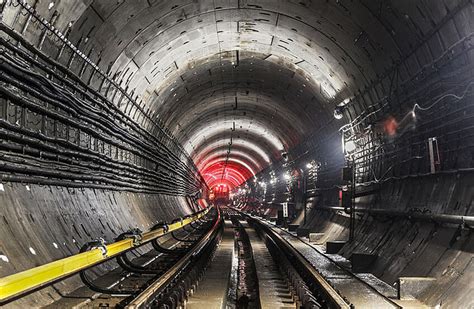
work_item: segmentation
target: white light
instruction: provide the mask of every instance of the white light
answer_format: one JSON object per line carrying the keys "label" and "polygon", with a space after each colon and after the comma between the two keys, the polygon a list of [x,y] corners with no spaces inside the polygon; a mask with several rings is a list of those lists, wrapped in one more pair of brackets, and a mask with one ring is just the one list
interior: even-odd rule
{"label": "white light", "polygon": [[291,177],[289,173],[287,171],[286,174],[285,172],[283,176],[285,180],[289,180]]}
{"label": "white light", "polygon": [[343,116],[342,112],[341,112],[337,110],[335,110],[334,113],[334,118],[338,120],[342,119],[343,117]]}
{"label": "white light", "polygon": [[31,247],[29,247],[29,252],[30,250],[31,254],[36,255],[36,251]]}
{"label": "white light", "polygon": [[344,100],[335,107],[334,112],[334,118],[339,120],[343,118],[343,112],[345,108],[346,105],[350,102],[350,98],[347,98]]}
{"label": "white light", "polygon": [[310,169],[314,166],[310,163],[307,163],[306,167],[309,169]]}
{"label": "white light", "polygon": [[[252,173],[252,175],[255,175],[255,172],[253,168],[245,162],[241,160],[229,157],[227,158],[222,157],[218,157],[208,161],[204,164],[199,166],[201,170],[205,170],[210,166],[216,163],[223,162],[226,160],[229,162],[235,162],[241,165],[242,165]],[[236,150],[232,150],[232,154],[237,154]],[[256,166],[259,163],[255,163]],[[216,177],[212,176],[210,176],[214,178]]]}
{"label": "white light", "polygon": [[[269,130],[267,126],[262,123],[256,122],[251,122],[246,118],[240,116],[234,119],[220,122],[211,122],[204,124],[186,141],[184,141],[186,151],[191,154],[194,150],[194,148],[199,148],[199,146],[204,144],[210,145],[205,142],[224,132],[228,132],[229,128],[232,128],[233,122],[238,123],[243,126],[245,126],[245,132],[249,134],[262,137],[268,145],[273,146],[275,151],[284,151],[284,146],[277,132],[273,130]],[[232,142],[234,146],[238,141],[245,146],[250,146],[248,148],[260,148],[260,152],[264,152],[260,145],[247,145],[248,143],[247,139],[237,138]],[[235,131],[243,131],[244,128],[241,129],[237,127]],[[263,154],[265,159],[268,163],[271,159],[266,160],[267,155]]]}
{"label": "white light", "polygon": [[345,151],[346,149],[347,153],[351,153],[355,151],[356,149],[356,145],[354,141],[347,141],[345,144]]}

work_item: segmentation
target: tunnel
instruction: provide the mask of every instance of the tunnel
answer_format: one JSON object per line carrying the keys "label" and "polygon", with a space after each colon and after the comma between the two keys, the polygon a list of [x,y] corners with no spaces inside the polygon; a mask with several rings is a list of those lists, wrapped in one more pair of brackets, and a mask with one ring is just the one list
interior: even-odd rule
{"label": "tunnel", "polygon": [[[284,237],[257,238],[253,233],[287,233],[321,251],[348,275],[369,286],[374,295],[384,295],[394,306],[424,308],[469,308],[473,307],[474,258],[474,8],[472,0],[112,0],[0,0],[0,206],[0,304],[8,308],[42,307],[65,308],[95,302],[97,296],[77,294],[87,288],[82,276],[85,266],[68,273],[63,270],[40,284],[41,267],[88,251],[105,250],[99,258],[112,258],[108,244],[132,238],[131,246],[141,245],[144,233],[160,227],[165,235],[177,223],[214,213],[227,219],[222,240],[234,233],[237,248],[254,247],[255,269],[244,263],[250,272],[260,273],[257,248],[266,248],[273,254]],[[330,289],[357,308],[383,308],[377,305],[353,303],[367,292],[347,283],[349,294],[343,294],[341,272],[328,274],[318,269],[312,276],[323,276]],[[89,277],[100,278],[118,267],[113,260],[88,269]],[[209,270],[219,263],[224,244],[206,244],[205,251],[214,256]],[[134,250],[132,255],[149,254],[149,244]],[[15,282],[22,273],[32,287]],[[297,271],[308,262],[289,262]],[[103,299],[97,308],[114,307]],[[320,302],[322,308],[332,308],[331,302]],[[9,295],[8,284],[18,284]],[[227,235],[228,224],[233,224],[233,232]]]}

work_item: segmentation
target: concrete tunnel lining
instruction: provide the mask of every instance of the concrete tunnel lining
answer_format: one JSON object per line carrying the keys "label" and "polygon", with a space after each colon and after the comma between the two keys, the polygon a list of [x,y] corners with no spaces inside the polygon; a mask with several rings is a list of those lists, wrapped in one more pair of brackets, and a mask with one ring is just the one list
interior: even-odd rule
{"label": "concrete tunnel lining", "polygon": [[[117,121],[114,128],[102,125],[95,146],[87,132],[87,120],[77,125],[39,128],[32,112],[26,108],[26,122],[8,107],[0,115],[5,122],[2,131],[24,130],[9,136],[2,150],[2,182],[5,188],[0,194],[4,224],[0,231],[2,238],[23,240],[0,246],[0,254],[9,257],[0,270],[2,276],[71,254],[87,239],[101,236],[114,237],[113,233],[137,226],[145,228],[160,220],[169,220],[191,213],[197,196],[208,189],[203,182],[218,179],[234,188],[247,188],[258,203],[252,206],[273,212],[287,199],[286,184],[282,175],[290,170],[304,170],[310,160],[321,162],[319,178],[313,182],[316,194],[296,206],[309,205],[311,218],[305,226],[325,234],[327,240],[347,237],[347,222],[341,214],[317,210],[317,205],[337,206],[338,174],[346,159],[341,152],[341,126],[346,125],[343,136],[357,141],[357,180],[360,191],[368,193],[355,200],[360,207],[401,211],[472,216],[472,139],[473,45],[474,13],[472,1],[450,0],[430,2],[404,1],[220,1],[85,1],[53,1],[27,2],[35,7],[36,13],[52,23],[86,56],[135,99],[146,117],[127,105],[118,105],[141,129]],[[359,215],[358,234],[367,236],[343,250],[345,257],[359,251],[377,251],[380,257],[373,271],[390,283],[403,274],[441,276],[451,260],[458,273],[439,281],[439,289],[449,290],[448,285],[462,289],[461,281],[473,272],[468,260],[472,250],[472,238],[464,226],[439,227],[428,222],[414,223],[367,215]],[[18,31],[26,40],[63,65],[67,65],[69,53],[58,57],[59,41],[45,34],[37,22],[26,23],[25,10],[18,6],[2,3],[2,22]],[[68,140],[59,163],[46,156],[22,136],[48,141],[51,150],[60,142],[51,135]],[[434,306],[441,302],[460,305],[469,302],[462,290],[443,297],[433,289],[422,296],[425,302]],[[49,288],[16,303],[21,306],[49,303],[48,292],[56,299],[61,293]],[[29,90],[9,85],[4,74],[1,86],[15,94],[6,101],[2,91],[2,106],[19,106],[14,102]],[[437,137],[440,157],[433,174],[430,170],[428,138]],[[87,84],[88,74],[76,57],[68,68]],[[72,277],[55,289],[68,292],[81,284]],[[173,138],[167,139],[148,119],[159,122]],[[334,108],[342,104],[342,120],[333,119]],[[134,133],[123,140],[113,129]],[[102,166],[85,155],[85,148],[92,157],[108,162]],[[71,142],[79,145],[74,159],[65,159],[73,153]],[[51,181],[46,183],[40,173],[48,169]],[[51,90],[60,88],[61,80],[53,79]],[[28,93],[32,102],[40,102],[39,94]],[[414,118],[408,117],[416,104],[420,105]],[[21,153],[22,143],[33,150]],[[91,85],[98,86],[99,81],[90,76]],[[416,248],[410,256],[406,244]],[[101,138],[109,133],[113,143]],[[230,171],[228,180],[223,179],[226,169]],[[107,100],[119,100],[107,93]],[[36,176],[28,175],[35,166]]]}

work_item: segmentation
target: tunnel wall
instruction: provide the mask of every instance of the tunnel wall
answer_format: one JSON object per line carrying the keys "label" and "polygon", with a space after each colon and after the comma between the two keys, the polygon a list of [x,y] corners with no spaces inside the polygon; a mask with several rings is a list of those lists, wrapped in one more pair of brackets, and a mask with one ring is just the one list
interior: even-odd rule
{"label": "tunnel wall", "polygon": [[[472,1],[433,1],[428,4],[414,1],[379,2],[375,1],[335,1],[319,7],[322,2],[288,1],[293,17],[302,21],[332,35],[326,52],[338,54],[338,66],[345,66],[349,78],[343,95],[350,94],[350,103],[344,108],[344,120],[322,119],[314,133],[310,127],[299,148],[291,149],[289,162],[278,162],[257,176],[264,180],[272,170],[279,176],[290,167],[304,168],[309,159],[322,163],[318,181],[313,188],[312,194],[321,194],[319,205],[337,205],[337,188],[343,162],[338,127],[351,122],[351,129],[343,131],[346,137],[357,139],[359,150],[355,155],[358,161],[358,182],[368,188],[375,187],[380,193],[358,200],[358,206],[397,209],[408,211],[415,208],[434,213],[469,214],[472,179],[463,174],[457,178],[456,173],[474,168],[472,123],[473,107],[468,87],[473,71]],[[156,4],[163,4],[163,12],[169,19],[158,27],[178,25],[187,14],[189,7],[173,9],[170,1],[110,1],[106,2],[76,1],[61,1],[48,10],[48,2],[32,1],[37,12],[61,30],[107,74],[111,73],[113,78],[105,78],[75,50],[50,33],[46,33],[38,20],[30,22],[28,14],[19,14],[19,7],[8,7],[7,22],[33,45],[78,77],[72,81],[84,87],[78,80],[95,89],[94,98],[102,96],[120,108],[130,119],[152,133],[160,132],[163,145],[172,147],[179,157],[179,146],[166,136],[169,132],[163,128],[163,133],[154,122],[160,123],[155,114],[131,87],[146,88],[149,82],[133,58],[133,53],[148,43],[144,39],[131,40],[143,31],[137,14]],[[78,162],[52,162],[53,155],[24,146],[28,141],[24,136],[38,134],[18,130],[28,128],[45,135],[58,134],[61,141],[47,151],[64,146],[65,135],[68,143],[83,143],[89,139],[81,130],[46,129],[39,128],[35,112],[26,111],[25,103],[2,101],[4,124],[17,133],[8,137],[17,141],[1,147],[16,145],[2,159],[17,160],[14,172],[10,169],[3,179],[46,183],[41,175],[31,175],[27,171],[39,161],[49,160],[49,170],[55,172],[65,166],[69,168]],[[173,168],[166,170],[170,153],[163,154],[164,162],[159,168],[148,163],[148,157],[130,155],[126,152],[120,155],[119,164],[130,163],[146,168],[138,173],[127,174],[128,183],[120,183],[129,191],[146,192],[150,198],[159,192],[155,182],[144,184],[145,174],[162,173],[159,177],[182,180],[182,175],[177,177]],[[114,195],[119,186],[115,181],[126,174],[113,172],[102,178],[96,170],[105,168],[96,162],[84,168],[90,180],[52,177],[56,185],[67,180],[70,186],[111,190],[107,194]],[[367,239],[367,243],[346,248],[345,254],[364,249],[376,250],[376,240],[385,237],[384,219],[360,218],[357,233],[360,239]],[[258,196],[265,190],[255,189],[253,199],[277,209],[287,199],[285,183],[281,180],[276,187],[266,192],[265,202]],[[317,219],[319,212],[310,227],[324,231],[336,238],[346,234],[346,221],[336,222],[324,217]],[[391,119],[401,122],[413,109],[415,102],[426,108],[437,102],[425,111],[417,110],[416,121],[412,119],[393,134],[387,132],[382,124]],[[431,137],[438,137],[441,158],[434,175],[429,176],[429,163],[427,141]],[[281,3],[276,1],[262,1],[258,7],[255,1],[235,1],[225,2],[219,10],[234,7],[270,8]],[[183,190],[169,181],[173,188],[159,187],[167,195],[180,190],[183,195],[195,193],[196,186]],[[331,115],[334,107],[342,98],[337,97],[320,108],[321,115]],[[460,201],[448,200],[453,191],[462,189],[465,195]],[[402,272],[390,268],[383,276],[390,281]],[[203,11],[214,13],[215,3],[203,1]],[[314,18],[316,11],[339,23],[335,25],[322,18]],[[409,246],[409,238],[398,236],[400,246]],[[394,234],[401,235],[406,225],[393,227]],[[441,241],[432,241],[427,246],[431,248],[446,245]],[[456,254],[464,255],[469,249],[455,247]],[[300,52],[289,43],[288,54]],[[346,63],[347,52],[354,56],[350,65]],[[461,101],[452,96],[463,96],[466,90],[467,97]],[[432,230],[428,223],[415,223],[428,229]],[[28,88],[14,94],[32,93]],[[145,94],[148,98],[158,96],[155,92]],[[99,144],[100,153],[110,151]],[[387,265],[381,257],[379,268]],[[113,47],[104,46],[104,42],[113,42]],[[117,85],[122,86],[126,91],[117,91]],[[167,33],[165,39],[179,34]],[[248,188],[260,184],[251,181]],[[449,239],[450,231],[441,233]],[[381,256],[391,256],[386,249]],[[92,142],[87,147],[96,149]],[[450,260],[443,257],[439,263]],[[176,71],[173,66],[165,70]],[[333,133],[324,132],[324,127]],[[53,78],[53,82],[63,82]],[[320,39],[316,43],[326,42]]]}
{"label": "tunnel wall", "polygon": [[[473,201],[474,197],[474,175],[470,169],[443,170],[433,174],[427,173],[389,178],[382,182],[358,187],[358,193],[363,195],[355,199],[355,206],[366,212],[356,213],[355,236],[354,241],[345,245],[339,253],[348,259],[355,253],[363,253],[374,254],[378,256],[375,262],[364,270],[375,275],[395,287],[399,277],[436,277],[436,282],[424,292],[418,296],[420,300],[433,307],[440,304],[448,308],[463,308],[472,304],[470,284],[474,270],[472,260],[474,249],[474,239],[471,226],[460,221],[456,223],[439,222],[432,220],[429,216],[438,214],[474,217]],[[332,183],[325,179],[314,188],[308,185],[307,209],[308,209],[307,223],[303,225],[303,210],[289,211],[295,214],[294,224],[299,224],[311,232],[324,234],[318,242],[323,245],[328,241],[340,240],[347,241],[349,237],[349,215],[340,210],[331,210],[327,208],[340,206],[338,193],[341,182],[341,173],[340,168]],[[272,166],[280,180],[276,186],[269,185],[267,171],[256,176],[265,181],[271,193],[264,194],[258,183],[250,181],[245,185],[252,190],[246,196],[247,201],[254,201],[247,210],[263,213],[270,217],[274,217],[289,194],[282,177],[283,171],[298,168],[304,169],[309,157],[318,157],[318,153],[311,153],[289,167]],[[278,198],[272,203],[262,201],[271,197],[273,193]],[[428,164],[426,159],[422,167],[426,172]],[[375,209],[379,213],[369,213]],[[334,152],[333,159],[337,156]]]}
{"label": "tunnel wall", "polygon": [[[0,191],[1,218],[0,231],[1,240],[0,253],[4,258],[0,261],[0,277],[8,275],[78,253],[84,244],[100,237],[104,238],[108,243],[113,242],[118,235],[133,228],[138,228],[145,232],[160,221],[169,222],[174,219],[191,213],[193,208],[191,199],[181,196],[171,196],[85,188],[70,188],[63,186],[45,186],[16,183],[3,183],[3,187]],[[8,306],[19,308],[43,306],[81,286],[82,282],[77,275],[12,303]],[[112,262],[100,265],[91,272],[92,276],[101,274],[106,270],[117,266]]]}
{"label": "tunnel wall", "polygon": [[[396,282],[399,277],[432,277],[437,279],[433,285],[420,295],[416,295],[419,300],[433,307],[440,304],[447,308],[465,308],[472,304],[472,290],[471,286],[473,269],[472,258],[474,247],[474,239],[470,230],[461,230],[454,226],[443,226],[435,223],[419,222],[403,218],[363,215],[356,219],[355,242],[345,245],[339,253],[349,259],[353,253],[366,253],[379,255],[376,261],[364,271],[372,273],[396,288]],[[348,236],[349,221],[347,215],[326,211],[314,211],[311,217],[312,231],[326,234],[320,242],[334,240],[347,240]]]}
{"label": "tunnel wall", "polygon": [[[474,175],[468,170],[463,171],[429,174],[422,176],[388,180],[380,185],[367,188],[366,194],[355,199],[355,206],[364,212],[356,212],[355,232],[354,241],[348,243],[350,226],[349,215],[339,208],[338,188],[334,188],[310,193],[307,202],[307,223],[303,224],[304,217],[302,209],[290,211],[290,217],[295,213],[295,218],[292,223],[308,229],[312,233],[323,233],[316,243],[323,245],[329,241],[347,241],[339,253],[349,260],[354,253],[375,254],[378,259],[360,272],[372,273],[395,288],[399,277],[429,277],[437,279],[426,291],[416,295],[419,300],[433,307],[440,305],[444,308],[466,308],[473,304],[471,295],[474,266],[472,257],[474,250],[474,239],[471,225],[460,220],[455,223],[439,221],[430,216],[438,214],[461,216],[472,219],[474,215],[473,203],[474,193]],[[264,214],[268,217],[275,217],[286,197],[286,186],[277,186],[279,202],[269,203],[262,202],[262,191],[252,182],[248,182],[248,188],[254,189],[248,194],[247,201],[257,201],[249,204],[245,210]]]}
{"label": "tunnel wall", "polygon": [[[474,114],[472,93],[474,88],[472,3],[460,1],[438,1],[430,3],[429,10],[420,9],[420,3],[398,1],[391,7],[407,4],[402,15],[394,9],[391,16],[379,16],[383,26],[399,34],[408,29],[397,43],[399,57],[393,58],[390,66],[357,91],[343,104],[343,117],[340,121],[329,122],[328,127],[337,129],[345,139],[355,142],[356,151],[342,155],[340,135],[324,139],[324,134],[307,135],[306,145],[289,150],[289,161],[274,164],[256,176],[268,183],[270,171],[276,170],[279,183],[273,191],[278,198],[272,204],[250,180],[246,184],[250,191],[243,199],[255,201],[253,211],[264,212],[282,208],[281,203],[293,200],[281,175],[284,170],[306,170],[306,164],[315,159],[321,164],[316,183],[307,187],[311,210],[306,228],[314,232],[325,233],[321,243],[330,240],[347,240],[349,236],[349,220],[347,214],[321,208],[339,206],[338,192],[342,185],[341,168],[345,162],[355,161],[357,193],[364,196],[356,199],[355,206],[365,210],[378,209],[400,212],[401,216],[385,215],[357,214],[355,241],[344,246],[340,253],[348,258],[354,253],[372,253],[380,256],[368,270],[392,285],[401,276],[432,276],[438,280],[419,298],[431,306],[441,304],[451,308],[460,308],[472,303],[472,288],[466,288],[472,280],[472,258],[473,246],[472,227],[461,223],[450,224],[410,219],[410,214],[429,215],[441,214],[446,215],[473,216],[473,136],[472,118]],[[430,168],[429,138],[437,139],[434,172]],[[377,1],[363,2],[367,10],[375,15]],[[362,42],[370,45],[371,39],[361,31]],[[295,223],[302,224],[302,214],[297,212]],[[299,182],[303,179],[297,176],[291,182]]]}
{"label": "tunnel wall", "polygon": [[25,3],[2,3],[2,18],[0,39],[2,44],[0,84],[1,95],[0,100],[1,168],[2,181],[24,182],[45,185],[55,185],[79,188],[91,188],[156,194],[198,196],[205,185],[202,178],[192,160],[154,112],[144,106],[131,91],[124,89],[100,69],[51,24],[38,14],[37,0],[32,8]]}
{"label": "tunnel wall", "polygon": [[[10,20],[10,25],[2,23],[0,33],[2,43],[0,83],[0,185],[0,213],[2,221],[0,225],[0,277],[8,275],[78,253],[84,244],[100,237],[111,243],[121,233],[137,227],[146,232],[156,222],[170,221],[197,210],[196,199],[205,185],[193,162],[152,111],[146,109],[133,93],[113,81],[83,54],[59,35],[34,11],[29,12],[25,9],[19,20]],[[83,285],[77,275],[7,305],[18,308],[42,306]],[[117,265],[112,262],[101,265],[91,272],[96,276]],[[72,6],[73,2],[62,2]]]}
{"label": "tunnel wall", "polygon": [[[152,193],[175,194],[194,194],[201,189],[202,180],[194,164],[173,137],[145,110],[126,92],[90,63],[72,48],[67,65],[53,59],[30,43],[16,31],[2,24],[4,35],[2,42],[6,49],[2,56],[1,69],[1,113],[2,137],[9,142],[2,145],[3,156],[2,180],[23,181],[53,184],[67,184],[71,186],[84,186]],[[78,73],[70,67],[75,58],[81,59],[82,65]]]}

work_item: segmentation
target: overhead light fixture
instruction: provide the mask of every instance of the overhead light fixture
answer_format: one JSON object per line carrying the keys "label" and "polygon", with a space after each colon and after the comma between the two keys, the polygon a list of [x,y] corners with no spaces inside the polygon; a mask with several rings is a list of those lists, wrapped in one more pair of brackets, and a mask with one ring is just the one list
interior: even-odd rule
{"label": "overhead light fixture", "polygon": [[357,147],[354,141],[350,140],[345,143],[345,149],[347,153],[351,153],[355,151]]}
{"label": "overhead light fixture", "polygon": [[343,115],[344,107],[340,106],[336,106],[334,110],[334,118],[338,120],[339,120],[343,118]]}
{"label": "overhead light fixture", "polygon": [[334,112],[334,118],[340,120],[338,119],[342,119],[344,115],[343,113],[345,109],[345,106],[350,102],[350,98],[347,98],[344,100],[335,107]]}

